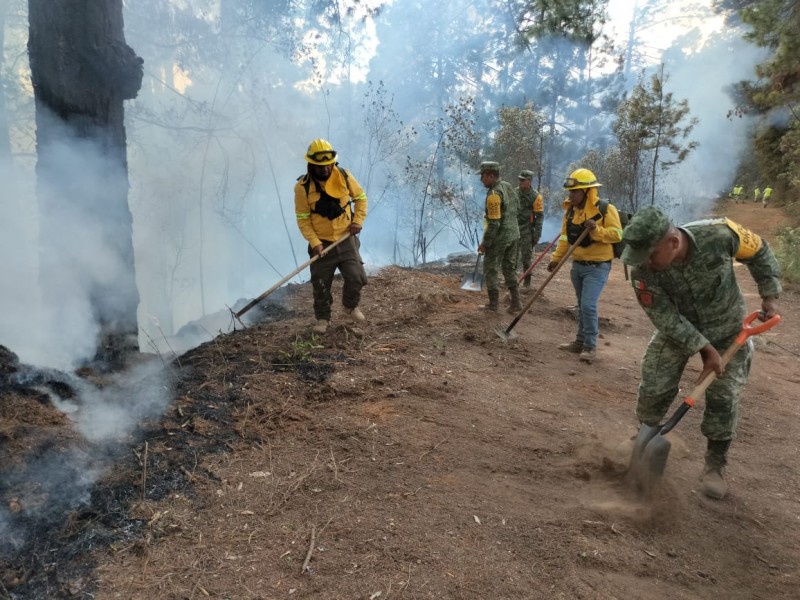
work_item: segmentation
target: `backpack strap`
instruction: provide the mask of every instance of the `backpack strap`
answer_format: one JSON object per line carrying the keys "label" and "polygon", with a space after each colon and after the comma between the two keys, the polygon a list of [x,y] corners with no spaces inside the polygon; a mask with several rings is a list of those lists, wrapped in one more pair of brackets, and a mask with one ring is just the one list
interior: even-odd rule
{"label": "backpack strap", "polygon": [[606,215],[609,204],[610,204],[608,200],[607,200],[602,199],[598,200],[598,208],[604,219]]}

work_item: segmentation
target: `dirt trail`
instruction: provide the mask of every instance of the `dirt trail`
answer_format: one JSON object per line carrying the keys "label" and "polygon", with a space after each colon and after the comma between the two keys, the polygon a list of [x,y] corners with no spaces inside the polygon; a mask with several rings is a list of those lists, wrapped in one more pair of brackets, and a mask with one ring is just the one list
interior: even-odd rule
{"label": "dirt trail", "polygon": [[[343,325],[343,316],[335,313],[333,329],[318,341],[310,340],[311,296],[308,286],[294,287],[291,318],[226,335],[185,355],[175,405],[148,432],[147,499],[132,501],[126,518],[137,524],[138,534],[98,548],[92,559],[97,568],[83,581],[52,576],[52,591],[77,589],[76,597],[148,599],[397,598],[772,599],[797,597],[800,556],[800,473],[796,427],[800,392],[797,293],[789,290],[781,298],[784,321],[759,341],[751,378],[743,398],[739,437],[731,448],[730,497],[720,502],[707,499],[697,489],[704,448],[697,410],[690,413],[675,431],[663,495],[646,503],[621,483],[627,459],[617,447],[636,431],[634,411],[639,361],[652,331],[617,263],[601,302],[601,343],[595,365],[587,366],[555,349],[573,336],[575,324],[567,307],[575,302],[566,268],[516,327],[521,338],[505,345],[493,331],[511,318],[488,317],[477,310],[485,296],[458,289],[466,265],[421,271],[389,267],[370,280],[363,306],[370,322],[357,328]],[[137,499],[143,475],[141,446],[100,485],[129,487]],[[769,237],[778,211],[754,205],[730,206],[730,217]],[[751,309],[758,309],[758,297],[745,268],[738,271]],[[699,371],[697,360],[687,372],[684,389],[689,389]]]}

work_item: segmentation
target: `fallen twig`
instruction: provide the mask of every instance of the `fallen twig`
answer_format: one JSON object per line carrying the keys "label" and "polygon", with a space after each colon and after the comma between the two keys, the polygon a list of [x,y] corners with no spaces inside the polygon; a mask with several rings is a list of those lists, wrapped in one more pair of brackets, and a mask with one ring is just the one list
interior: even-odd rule
{"label": "fallen twig", "polygon": [[436,450],[441,445],[446,442],[449,438],[450,437],[448,437],[436,444],[429,450],[420,455],[419,460],[420,460],[428,454]]}
{"label": "fallen twig", "polygon": [[307,572],[315,544],[316,532],[315,526],[312,526],[310,542],[308,550],[304,561],[301,570],[301,575]]}
{"label": "fallen twig", "polygon": [[142,501],[146,501],[146,478],[147,470],[148,448],[148,443],[146,440],[145,442],[143,460],[142,486]]}

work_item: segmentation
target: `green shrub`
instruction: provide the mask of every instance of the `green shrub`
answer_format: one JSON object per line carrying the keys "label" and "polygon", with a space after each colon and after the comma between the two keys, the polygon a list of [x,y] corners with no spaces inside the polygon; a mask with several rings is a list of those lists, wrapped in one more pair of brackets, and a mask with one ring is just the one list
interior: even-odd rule
{"label": "green shrub", "polygon": [[300,336],[296,336],[295,340],[291,345],[290,351],[280,350],[278,355],[283,359],[288,361],[307,362],[313,361],[314,355],[314,351],[323,348],[319,343],[317,336],[312,333],[308,341],[303,340]]}
{"label": "green shrub", "polygon": [[794,228],[786,227],[778,233],[775,253],[782,270],[783,278],[787,281],[795,283],[800,283],[800,227]]}

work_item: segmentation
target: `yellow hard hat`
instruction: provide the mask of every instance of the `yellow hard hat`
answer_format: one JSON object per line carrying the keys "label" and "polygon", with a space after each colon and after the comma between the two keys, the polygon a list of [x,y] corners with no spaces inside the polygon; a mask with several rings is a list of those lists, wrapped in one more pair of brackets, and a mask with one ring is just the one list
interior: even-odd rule
{"label": "yellow hard hat", "polygon": [[316,165],[329,165],[334,163],[337,153],[328,141],[324,139],[319,138],[312,141],[309,146],[305,158],[307,162]]}
{"label": "yellow hard hat", "polygon": [[568,190],[593,188],[601,186],[593,172],[583,167],[572,172],[569,177],[565,181],[563,187]]}

